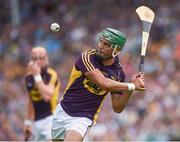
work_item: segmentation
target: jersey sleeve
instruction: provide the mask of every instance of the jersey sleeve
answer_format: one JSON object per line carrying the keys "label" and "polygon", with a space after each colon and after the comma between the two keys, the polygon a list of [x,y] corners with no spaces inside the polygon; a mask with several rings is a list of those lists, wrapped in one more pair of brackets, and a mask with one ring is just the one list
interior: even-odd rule
{"label": "jersey sleeve", "polygon": [[76,69],[77,69],[83,72],[84,73],[88,72],[97,68],[96,64],[96,60],[95,57],[94,52],[83,52],[78,58],[75,63],[75,65]]}
{"label": "jersey sleeve", "polygon": [[[122,82],[125,82],[125,73],[123,69],[122,68],[121,66],[120,69],[118,73],[118,77],[120,79],[116,81]],[[118,91],[120,92],[111,92],[111,94],[115,94],[122,95],[123,93],[123,91]]]}

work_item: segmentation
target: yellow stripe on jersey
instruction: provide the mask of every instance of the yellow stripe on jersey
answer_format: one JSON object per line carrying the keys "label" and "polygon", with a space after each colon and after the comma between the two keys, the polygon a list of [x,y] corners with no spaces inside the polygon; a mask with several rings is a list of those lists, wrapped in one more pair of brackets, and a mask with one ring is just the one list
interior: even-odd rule
{"label": "yellow stripe on jersey", "polygon": [[95,68],[91,62],[90,59],[90,55],[94,54],[95,52],[95,50],[90,50],[92,51],[87,51],[82,54],[82,60],[87,70],[87,71],[91,71],[91,70],[95,69]]}
{"label": "yellow stripe on jersey", "polygon": [[50,102],[51,106],[51,111],[53,112],[55,109],[58,103],[58,98],[59,94],[60,86],[61,85],[58,79],[57,73],[52,69],[50,68],[49,67],[47,72],[51,75],[51,78],[49,84],[53,85],[55,88],[55,90],[54,91]]}
{"label": "yellow stripe on jersey", "polygon": [[49,84],[55,85],[54,84],[56,83],[58,76],[57,78],[57,73],[52,69],[50,68],[49,67],[47,72],[51,75],[51,78]]}
{"label": "yellow stripe on jersey", "polygon": [[87,60],[89,64],[90,67],[91,65],[91,70],[95,69],[95,68],[91,62],[90,59],[90,55],[94,53],[92,53],[87,55]]}
{"label": "yellow stripe on jersey", "polygon": [[[65,90],[64,93],[65,95],[66,92],[75,80],[81,76],[82,74],[82,72],[77,70],[74,65],[70,76],[70,77],[69,81]],[[63,97],[62,98],[63,100]]]}
{"label": "yellow stripe on jersey", "polygon": [[107,95],[105,95],[103,99],[104,100],[102,100],[100,105],[93,118],[93,122],[95,123],[97,121],[98,115],[102,107],[104,101]]}
{"label": "yellow stripe on jersey", "polygon": [[59,92],[61,85],[59,81],[58,80],[57,86],[56,84],[55,90],[52,97],[51,102],[51,110],[53,113],[58,103]]}
{"label": "yellow stripe on jersey", "polygon": [[85,53],[82,54],[82,59],[83,63],[88,71],[90,71],[91,70],[87,63],[85,61]]}
{"label": "yellow stripe on jersey", "polygon": [[89,50],[91,51],[87,51],[88,57],[87,55],[88,59],[88,62],[92,69],[96,69],[95,68],[91,62],[90,59],[90,55],[94,54],[95,52],[95,50]]}

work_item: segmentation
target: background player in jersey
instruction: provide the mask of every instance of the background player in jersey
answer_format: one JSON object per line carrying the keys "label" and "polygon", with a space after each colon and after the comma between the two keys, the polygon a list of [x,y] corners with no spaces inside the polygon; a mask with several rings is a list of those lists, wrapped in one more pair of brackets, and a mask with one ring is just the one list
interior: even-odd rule
{"label": "background player in jersey", "polygon": [[91,126],[96,122],[97,116],[101,108],[104,99],[109,92],[111,92],[112,104],[114,111],[118,113],[122,112],[126,105],[131,95],[134,90],[138,90],[140,91],[145,90],[145,86],[144,75],[139,73],[134,75],[131,79],[131,83],[125,83],[125,74],[119,62],[118,55],[121,51],[126,41],[125,35],[119,31],[111,28],[107,28],[100,33],[99,38],[96,49],[87,51],[81,54],[76,61],[73,67],[69,82],[67,86],[61,101],[57,107],[53,117],[52,136],[53,140],[78,141],[82,141],[86,133]]}
{"label": "background player in jersey", "polygon": [[34,139],[35,140],[51,140],[51,131],[52,113],[57,104],[58,100],[58,95],[60,87],[60,84],[56,71],[49,67],[48,68],[49,64],[48,57],[46,50],[42,47],[36,47],[32,49],[31,58],[31,60],[28,65],[27,73],[25,78],[27,90],[29,95],[28,100],[27,113],[27,117],[24,124],[25,137],[26,141],[33,133]]}

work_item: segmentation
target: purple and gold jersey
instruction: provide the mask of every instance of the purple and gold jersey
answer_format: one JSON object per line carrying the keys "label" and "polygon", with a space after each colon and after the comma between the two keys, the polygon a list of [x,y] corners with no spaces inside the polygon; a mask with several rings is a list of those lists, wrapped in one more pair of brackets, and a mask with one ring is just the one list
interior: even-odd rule
{"label": "purple and gold jersey", "polygon": [[[73,67],[69,82],[65,90],[64,95],[60,103],[65,112],[72,116],[77,117],[86,117],[94,121],[96,121],[98,112],[100,111],[102,104],[103,101],[108,92],[99,87],[99,86],[85,76],[84,73],[95,69],[99,69],[104,75],[105,77],[110,78],[117,81],[124,82],[125,80],[125,74],[120,64],[117,56],[115,63],[112,65],[108,66],[104,66],[100,60],[98,58],[95,53],[96,53],[95,50],[90,50],[81,54],[76,61],[74,66]],[[117,93],[122,95],[122,92]]]}
{"label": "purple and gold jersey", "polygon": [[46,117],[52,114],[52,113],[57,105],[58,101],[59,90],[60,88],[60,83],[58,79],[57,73],[52,69],[51,68],[47,68],[47,69],[42,70],[41,75],[43,80],[45,84],[53,84],[51,85],[55,86],[55,90],[51,99],[49,102],[44,101],[41,95],[38,90],[37,85],[36,87],[34,79],[32,75],[27,75],[25,79],[26,85],[29,95],[29,96],[31,99],[32,100],[35,112],[35,120],[38,120]]}

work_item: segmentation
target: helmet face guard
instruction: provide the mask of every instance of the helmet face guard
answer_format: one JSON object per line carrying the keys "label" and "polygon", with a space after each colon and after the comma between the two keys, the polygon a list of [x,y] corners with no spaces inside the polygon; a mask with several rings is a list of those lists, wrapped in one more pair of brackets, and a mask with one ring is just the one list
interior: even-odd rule
{"label": "helmet face guard", "polygon": [[117,30],[111,28],[107,28],[100,33],[100,37],[102,37],[109,41],[111,44],[111,48],[114,49],[112,54],[112,58],[113,57],[117,56],[120,52],[119,50],[119,52],[115,54],[115,51],[118,49],[122,50],[126,41],[126,38],[124,34]]}

